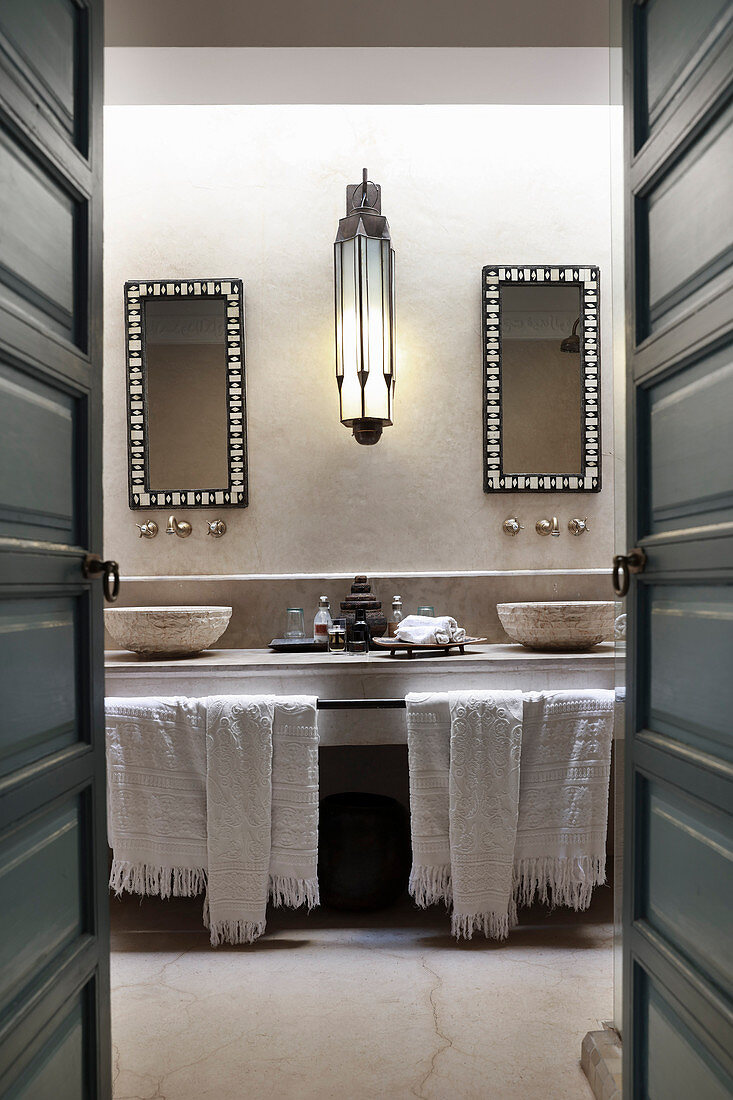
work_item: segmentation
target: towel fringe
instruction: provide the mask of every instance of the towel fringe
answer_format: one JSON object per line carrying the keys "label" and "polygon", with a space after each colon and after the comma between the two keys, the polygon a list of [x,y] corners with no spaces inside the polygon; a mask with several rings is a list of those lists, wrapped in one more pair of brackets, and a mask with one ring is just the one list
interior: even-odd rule
{"label": "towel fringe", "polygon": [[454,912],[451,919],[451,931],[453,936],[459,940],[463,938],[468,940],[472,939],[474,931],[482,932],[487,939],[503,940],[507,938],[510,930],[510,912],[500,914],[493,912],[465,915],[459,915]]}
{"label": "towel fringe", "polygon": [[118,896],[125,891],[139,895],[158,896],[162,898],[195,896],[206,889],[207,871],[203,868],[187,868],[158,866],[145,863],[132,863],[128,861],[113,859],[108,887]]}
{"label": "towel fringe", "polygon": [[605,856],[586,856],[556,859],[548,857],[522,859],[514,866],[513,885],[514,903],[527,907],[537,900],[553,908],[560,905],[570,907],[577,911],[587,909],[590,904],[594,887],[604,884],[606,880],[605,869]]}
{"label": "towel fringe", "polygon": [[409,893],[421,909],[443,901],[448,907],[452,900],[452,884],[450,863],[437,866],[413,865],[409,881]]}
{"label": "towel fringe", "polygon": [[260,922],[237,920],[230,920],[216,922],[210,925],[210,941],[213,946],[219,946],[223,944],[251,944],[263,935],[266,926],[264,921]]}
{"label": "towel fringe", "polygon": [[317,879],[303,879],[290,876],[270,875],[269,880],[269,896],[274,907],[286,906],[292,908],[296,908],[307,905],[308,911],[320,904],[319,888]]}

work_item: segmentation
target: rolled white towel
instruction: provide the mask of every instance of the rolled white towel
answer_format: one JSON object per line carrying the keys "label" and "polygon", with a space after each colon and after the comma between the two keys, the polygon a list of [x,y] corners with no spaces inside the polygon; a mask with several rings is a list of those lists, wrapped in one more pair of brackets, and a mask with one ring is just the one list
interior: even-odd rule
{"label": "rolled white towel", "polygon": [[443,645],[452,642],[462,642],[466,636],[465,630],[458,625],[455,619],[449,616],[430,617],[411,615],[405,618],[399,623],[395,636],[396,640],[417,644],[432,644]]}
{"label": "rolled white towel", "polygon": [[[453,642],[463,642],[466,637],[466,632],[464,628],[458,626],[456,620],[450,617],[446,617],[450,625],[449,631],[445,631],[441,628],[436,628],[436,641],[443,643],[448,641]],[[444,636],[449,633],[449,637]]]}

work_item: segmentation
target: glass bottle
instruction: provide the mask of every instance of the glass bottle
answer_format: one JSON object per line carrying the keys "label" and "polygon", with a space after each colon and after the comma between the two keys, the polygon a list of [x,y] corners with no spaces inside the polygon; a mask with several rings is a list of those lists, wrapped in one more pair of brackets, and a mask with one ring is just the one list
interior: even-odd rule
{"label": "glass bottle", "polygon": [[423,617],[435,617],[434,607],[429,605],[424,605],[417,608],[417,615]]}
{"label": "glass bottle", "polygon": [[402,600],[401,596],[397,595],[392,597],[392,611],[388,623],[388,637],[394,637],[400,623],[404,617],[402,607]]}
{"label": "glass bottle", "polygon": [[320,596],[319,601],[319,608],[314,619],[313,636],[315,642],[323,645],[327,644],[329,628],[332,621],[330,609],[330,603],[327,596]]}
{"label": "glass bottle", "polygon": [[342,653],[346,652],[346,618],[334,618],[329,626],[328,635],[328,644],[329,652]]}
{"label": "glass bottle", "polygon": [[349,652],[355,654],[366,654],[369,649],[369,629],[366,618],[366,609],[356,609],[355,616],[355,621],[352,627],[350,639],[348,644]]}

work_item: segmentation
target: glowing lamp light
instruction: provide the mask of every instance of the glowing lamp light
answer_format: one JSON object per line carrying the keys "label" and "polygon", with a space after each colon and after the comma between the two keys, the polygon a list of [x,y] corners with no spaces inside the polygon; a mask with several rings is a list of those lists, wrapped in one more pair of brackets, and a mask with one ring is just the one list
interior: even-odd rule
{"label": "glowing lamp light", "polygon": [[357,443],[371,446],[380,439],[384,426],[392,425],[395,381],[395,332],[394,257],[387,220],[381,213],[381,187],[369,180],[364,168],[362,183],[347,186],[346,216],[340,219],[334,249],[336,366],[341,422],[352,429]]}

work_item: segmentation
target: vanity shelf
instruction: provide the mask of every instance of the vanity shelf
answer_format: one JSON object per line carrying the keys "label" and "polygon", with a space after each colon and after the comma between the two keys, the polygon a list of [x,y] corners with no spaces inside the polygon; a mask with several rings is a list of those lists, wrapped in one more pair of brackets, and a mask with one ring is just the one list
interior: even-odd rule
{"label": "vanity shelf", "polygon": [[[141,660],[131,653],[110,650],[106,655],[106,695],[111,696],[201,696],[238,693],[311,694],[325,700],[400,700],[409,692],[499,688],[529,690],[583,688],[614,688],[620,656],[612,643],[605,643],[586,653],[539,653],[511,644],[476,645],[474,652],[453,656],[425,657],[411,661],[392,661],[385,654],[343,655],[324,653],[281,654],[265,650],[209,650],[194,658],[173,660]],[[382,708],[368,707],[355,709],[324,708],[319,716],[320,745],[406,744],[405,715],[399,707]]]}

